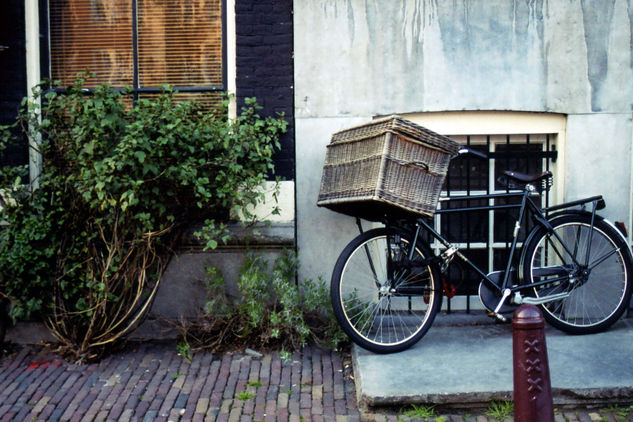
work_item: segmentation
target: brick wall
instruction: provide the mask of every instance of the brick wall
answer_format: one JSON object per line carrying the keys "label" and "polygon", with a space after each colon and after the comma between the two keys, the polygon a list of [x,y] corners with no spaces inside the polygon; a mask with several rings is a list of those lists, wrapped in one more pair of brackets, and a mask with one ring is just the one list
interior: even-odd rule
{"label": "brick wall", "polygon": [[293,80],[293,29],[292,0],[237,0],[235,9],[236,13],[236,31],[237,99],[240,107],[245,97],[256,97],[262,107],[261,116],[273,116],[280,112],[284,112],[289,125],[289,131],[281,138],[282,149],[276,156],[276,174],[287,180],[294,180],[294,103]]}
{"label": "brick wall", "polygon": [[[0,115],[0,125],[14,123],[22,98],[26,95],[26,72],[24,0],[2,0],[0,4]],[[0,152],[0,165],[11,164],[25,164],[27,160],[26,148],[8,148],[7,150]]]}

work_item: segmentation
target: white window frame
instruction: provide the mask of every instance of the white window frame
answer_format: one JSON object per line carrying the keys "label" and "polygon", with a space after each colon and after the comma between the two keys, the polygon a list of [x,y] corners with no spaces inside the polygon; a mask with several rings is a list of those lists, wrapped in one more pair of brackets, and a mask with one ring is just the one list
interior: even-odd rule
{"label": "white window frame", "polygon": [[[561,114],[499,111],[475,111],[471,112],[438,112],[402,114],[405,118],[443,135],[451,136],[458,140],[463,137],[471,136],[471,145],[483,144],[487,136],[490,136],[491,153],[495,151],[497,145],[506,144],[506,135],[510,135],[510,144],[521,144],[521,141],[513,141],[512,135],[522,135],[524,140],[526,133],[539,139],[541,135],[550,135],[551,145],[555,145],[558,155],[555,163],[550,163],[550,169],[554,174],[554,183],[549,196],[551,205],[563,202],[565,188],[564,171],[565,167],[566,123],[566,116]],[[482,243],[471,243],[467,245],[472,249],[484,249],[490,247],[487,270],[492,271],[494,258],[494,250],[506,248],[506,242],[494,242],[494,211],[488,211],[489,224],[488,233],[488,244]],[[465,295],[459,295],[452,298],[450,306],[452,310],[467,309],[483,309],[480,305],[478,299],[473,300],[467,305],[469,298]],[[490,193],[494,193],[495,163],[492,159],[489,169],[489,179]],[[435,219],[435,225],[439,229],[441,216],[437,215]],[[486,191],[471,190],[471,194],[486,194]],[[451,190],[451,195],[467,194],[464,192]],[[467,244],[456,244],[461,247]],[[447,306],[446,300],[443,306]]]}

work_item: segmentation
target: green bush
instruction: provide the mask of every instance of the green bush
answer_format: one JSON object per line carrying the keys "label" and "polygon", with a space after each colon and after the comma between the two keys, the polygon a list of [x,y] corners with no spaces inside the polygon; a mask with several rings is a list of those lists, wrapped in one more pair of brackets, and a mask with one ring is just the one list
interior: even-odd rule
{"label": "green bush", "polygon": [[[0,254],[1,292],[11,300],[13,318],[45,317],[66,349],[78,357],[97,356],[106,344],[118,339],[134,327],[151,302],[163,272],[183,230],[194,222],[204,222],[204,228],[198,234],[209,249],[227,239],[226,219],[238,213],[252,219],[249,209],[263,201],[263,193],[258,188],[273,169],[272,155],[279,148],[278,137],[287,127],[283,118],[260,118],[255,100],[249,98],[237,119],[228,119],[225,109],[213,114],[194,102],[176,102],[169,86],[154,100],[141,99],[133,107],[130,92],[119,92],[104,84],[88,95],[83,88],[86,75],[80,75],[75,84],[62,91],[52,90],[56,85],[43,82],[34,95],[44,95],[41,109],[25,102],[16,124],[30,130],[29,137],[42,136],[38,147],[43,167],[34,190],[25,184],[26,168],[5,168],[2,172],[0,190],[7,202],[0,217],[9,224],[1,233]],[[4,126],[2,142],[22,142]]]}
{"label": "green bush", "polygon": [[226,347],[285,348],[298,348],[308,343],[313,343],[329,347],[337,347],[346,340],[335,319],[331,308],[328,289],[323,281],[303,280],[296,283],[297,261],[294,252],[286,250],[271,264],[262,257],[251,253],[247,255],[237,281],[239,297],[233,298],[227,295],[225,281],[214,268],[207,269],[208,274],[207,285],[210,299],[206,304],[204,313],[198,320],[180,323],[184,342],[196,348],[206,348],[216,351]]}

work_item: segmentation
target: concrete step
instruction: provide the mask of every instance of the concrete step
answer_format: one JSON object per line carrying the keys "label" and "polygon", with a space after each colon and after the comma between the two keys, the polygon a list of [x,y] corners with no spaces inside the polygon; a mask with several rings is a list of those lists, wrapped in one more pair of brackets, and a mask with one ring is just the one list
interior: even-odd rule
{"label": "concrete step", "polygon": [[[406,351],[385,355],[374,354],[356,346],[352,350],[358,402],[364,407],[395,406],[410,404],[433,404],[451,408],[468,408],[487,407],[491,400],[513,400],[512,324],[495,322],[481,314],[468,315],[456,313],[448,315],[443,313],[438,315],[433,326],[422,340]],[[620,403],[630,403],[633,399],[633,317],[624,317],[606,332],[590,335],[572,336],[547,326],[546,339],[554,406],[578,406]]]}

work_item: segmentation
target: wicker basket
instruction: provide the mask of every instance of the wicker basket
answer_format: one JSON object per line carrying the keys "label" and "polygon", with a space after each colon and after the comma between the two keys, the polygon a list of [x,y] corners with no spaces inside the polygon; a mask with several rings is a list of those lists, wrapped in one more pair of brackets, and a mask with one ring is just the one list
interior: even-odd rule
{"label": "wicker basket", "polygon": [[345,214],[378,221],[386,215],[395,216],[399,214],[419,214],[433,216],[450,160],[457,153],[459,145],[454,141],[397,116],[392,116],[335,133],[328,147],[317,205]]}

